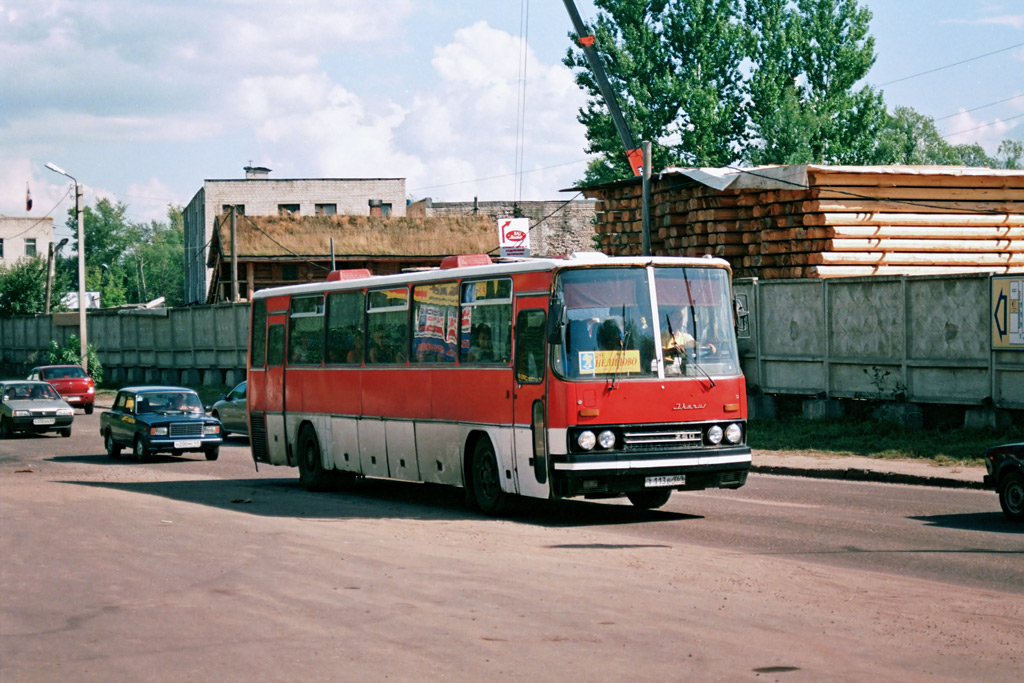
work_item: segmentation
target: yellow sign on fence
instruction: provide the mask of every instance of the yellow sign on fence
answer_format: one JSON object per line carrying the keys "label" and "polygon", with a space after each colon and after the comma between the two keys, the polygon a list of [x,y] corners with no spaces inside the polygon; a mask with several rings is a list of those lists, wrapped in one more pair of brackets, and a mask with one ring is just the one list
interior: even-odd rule
{"label": "yellow sign on fence", "polygon": [[1024,350],[1024,301],[1024,274],[991,276],[991,308],[992,348],[1000,350]]}

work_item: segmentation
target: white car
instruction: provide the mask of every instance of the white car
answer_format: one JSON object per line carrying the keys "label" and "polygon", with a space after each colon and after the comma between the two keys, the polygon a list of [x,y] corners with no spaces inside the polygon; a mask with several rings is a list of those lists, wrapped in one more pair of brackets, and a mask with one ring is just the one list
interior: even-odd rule
{"label": "white car", "polygon": [[42,381],[16,380],[0,381],[0,438],[10,438],[18,432],[33,433],[37,434],[56,430],[62,437],[71,437],[74,410],[49,383]]}

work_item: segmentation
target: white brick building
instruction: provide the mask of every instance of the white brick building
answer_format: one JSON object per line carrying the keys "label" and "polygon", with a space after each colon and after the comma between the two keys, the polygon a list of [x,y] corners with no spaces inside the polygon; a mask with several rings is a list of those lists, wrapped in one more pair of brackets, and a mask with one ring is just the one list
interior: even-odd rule
{"label": "white brick building", "polygon": [[184,300],[186,304],[205,302],[212,272],[206,265],[215,220],[234,205],[239,220],[245,220],[241,216],[290,214],[307,215],[376,215],[402,217],[406,215],[405,178],[345,179],[269,179],[270,168],[245,167],[246,179],[234,180],[207,179],[184,210],[185,254],[185,285]]}
{"label": "white brick building", "polygon": [[0,265],[8,267],[27,257],[40,256],[46,258],[50,243],[53,243],[54,231],[53,221],[51,217],[14,217],[0,216]]}

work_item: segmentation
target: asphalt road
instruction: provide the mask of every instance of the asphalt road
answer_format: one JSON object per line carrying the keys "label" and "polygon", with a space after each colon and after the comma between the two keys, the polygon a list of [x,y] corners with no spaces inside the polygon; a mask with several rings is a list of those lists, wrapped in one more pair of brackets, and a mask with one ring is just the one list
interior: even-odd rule
{"label": "asphalt road", "polygon": [[295,470],[265,467],[255,472],[245,439],[232,439],[219,460],[159,458],[144,464],[104,456],[96,415],[77,415],[73,437],[18,438],[0,442],[0,680],[477,680],[487,678],[567,681],[642,677],[651,680],[1018,680],[1024,665],[1024,526],[1005,522],[993,492],[754,475],[742,490],[675,494],[665,509],[648,513],[617,502],[530,502],[514,518],[493,521],[468,509],[458,489],[370,480],[350,494],[311,494],[298,487]]}

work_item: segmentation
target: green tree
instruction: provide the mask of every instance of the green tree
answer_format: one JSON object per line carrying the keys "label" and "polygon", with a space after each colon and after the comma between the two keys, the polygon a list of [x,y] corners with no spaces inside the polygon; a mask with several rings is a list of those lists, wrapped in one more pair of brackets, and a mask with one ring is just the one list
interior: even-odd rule
{"label": "green tree", "polygon": [[0,314],[5,316],[38,314],[43,312],[45,307],[46,259],[38,257],[24,258],[9,266],[0,265]]}
{"label": "green tree", "polygon": [[815,162],[824,163],[873,163],[878,161],[876,138],[887,121],[883,96],[868,85],[855,89],[856,83],[865,77],[875,60],[874,39],[869,35],[870,11],[858,6],[857,0],[746,0],[745,19],[750,28],[749,54],[753,63],[749,89],[751,134],[754,141],[745,151],[746,158],[754,164]]}
{"label": "green tree", "polygon": [[153,221],[148,225],[140,226],[142,239],[126,260],[126,284],[130,297],[139,302],[145,302],[163,296],[167,306],[183,305],[184,299],[184,229],[182,207],[173,205],[168,207],[168,223]]}
{"label": "green tree", "polygon": [[[596,0],[599,16],[590,28],[613,90],[618,94],[623,115],[637,141],[652,140],[653,166],[688,165],[723,165],[735,160],[743,135],[745,116],[742,83],[739,67],[743,57],[741,30],[736,11],[736,0]],[[586,182],[596,183],[632,176],[621,141],[581,49],[574,47],[567,52],[564,63],[575,71],[576,82],[589,96],[577,119],[587,128],[588,151],[602,156],[587,167]]]}
{"label": "green tree", "polygon": [[945,140],[938,131],[932,118],[922,114],[909,107],[896,107],[893,113],[887,116],[885,123],[878,136],[877,153],[878,163],[912,165],[948,165],[990,167],[1001,166],[1005,163],[989,157],[979,144],[966,144],[954,145]]}
{"label": "green tree", "polygon": [[1024,142],[1007,139],[1002,141],[997,151],[999,167],[1010,169],[1020,169],[1021,165],[1024,160]]}

